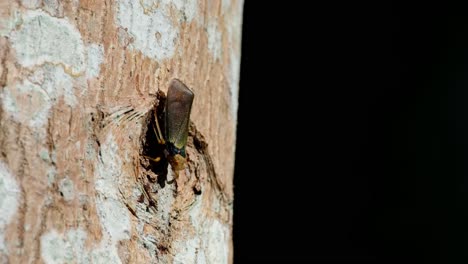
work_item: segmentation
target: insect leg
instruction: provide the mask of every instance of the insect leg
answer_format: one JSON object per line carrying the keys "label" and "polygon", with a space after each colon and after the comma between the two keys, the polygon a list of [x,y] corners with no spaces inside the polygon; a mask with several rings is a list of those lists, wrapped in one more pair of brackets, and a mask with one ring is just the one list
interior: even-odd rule
{"label": "insect leg", "polygon": [[157,116],[157,114],[155,114],[155,118],[156,130],[153,124],[153,129],[159,144],[165,144],[165,141],[162,134],[159,124]]}
{"label": "insect leg", "polygon": [[158,162],[162,159],[159,157],[154,158],[144,155],[142,156],[152,161],[157,163]]}

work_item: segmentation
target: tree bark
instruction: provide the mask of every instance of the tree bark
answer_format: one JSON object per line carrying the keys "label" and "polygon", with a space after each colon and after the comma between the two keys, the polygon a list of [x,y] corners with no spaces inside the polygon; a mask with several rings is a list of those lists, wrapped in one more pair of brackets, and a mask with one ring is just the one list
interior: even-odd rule
{"label": "tree bark", "polygon": [[[90,0],[23,0],[0,2],[0,263],[232,263],[232,214],[234,154],[240,55],[242,0],[139,0],[94,1]],[[154,169],[156,165],[146,156],[158,144],[150,137],[155,113],[159,113],[170,81],[176,78],[185,83],[195,93],[187,148],[187,163],[184,170],[175,173],[169,165],[166,174]]]}

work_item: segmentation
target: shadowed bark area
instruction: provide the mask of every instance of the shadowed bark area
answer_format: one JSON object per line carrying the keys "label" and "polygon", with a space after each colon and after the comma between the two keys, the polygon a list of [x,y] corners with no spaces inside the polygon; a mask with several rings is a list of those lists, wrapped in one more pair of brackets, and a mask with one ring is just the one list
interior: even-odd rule
{"label": "shadowed bark area", "polygon": [[[243,1],[165,1],[161,0],[71,1],[22,0],[0,3],[0,263],[232,263],[232,185],[239,72],[241,26]],[[195,94],[190,120],[186,151],[186,165],[176,173],[164,157],[164,147],[158,144],[154,131],[154,120],[163,114],[163,106],[169,83],[178,78]]]}

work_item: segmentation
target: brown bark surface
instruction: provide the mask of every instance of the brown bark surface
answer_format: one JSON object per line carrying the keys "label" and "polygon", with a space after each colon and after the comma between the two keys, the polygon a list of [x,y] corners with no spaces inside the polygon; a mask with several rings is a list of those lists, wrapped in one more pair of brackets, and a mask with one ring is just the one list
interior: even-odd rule
{"label": "brown bark surface", "polygon": [[[176,0],[107,1],[77,0],[26,0],[22,1],[1,1],[0,6],[0,263],[232,263],[232,246],[231,242],[234,156],[242,9],[242,0]],[[156,145],[150,137],[152,115],[167,91],[169,82],[175,77],[183,82],[195,93],[187,149],[188,163],[178,176],[169,168],[165,180],[144,155],[145,149]]]}

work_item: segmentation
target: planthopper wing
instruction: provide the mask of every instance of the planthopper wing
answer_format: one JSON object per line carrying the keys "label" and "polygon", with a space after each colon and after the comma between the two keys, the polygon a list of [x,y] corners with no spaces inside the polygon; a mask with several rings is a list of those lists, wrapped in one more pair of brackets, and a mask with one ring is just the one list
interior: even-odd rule
{"label": "planthopper wing", "polygon": [[188,134],[188,128],[192,103],[194,99],[194,94],[187,86],[177,79],[173,79],[170,84],[168,90],[166,102],[166,125],[165,123],[166,130],[166,138],[169,144],[173,144],[174,147],[184,152]]}

